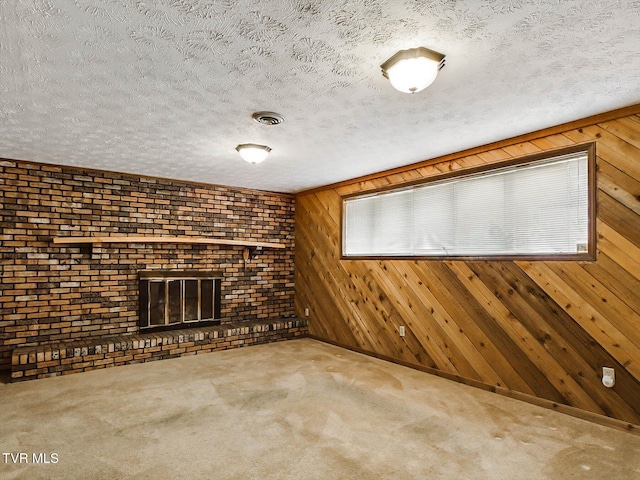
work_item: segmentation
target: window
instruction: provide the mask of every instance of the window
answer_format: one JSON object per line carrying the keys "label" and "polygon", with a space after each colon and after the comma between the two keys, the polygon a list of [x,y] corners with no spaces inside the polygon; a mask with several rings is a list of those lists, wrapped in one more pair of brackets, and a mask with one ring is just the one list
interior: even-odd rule
{"label": "window", "polygon": [[592,145],[566,149],[544,157],[538,156],[441,176],[426,183],[345,198],[343,202],[343,221],[342,248],[343,258],[364,257],[491,258],[523,258],[544,256],[560,259],[595,259],[595,153]]}

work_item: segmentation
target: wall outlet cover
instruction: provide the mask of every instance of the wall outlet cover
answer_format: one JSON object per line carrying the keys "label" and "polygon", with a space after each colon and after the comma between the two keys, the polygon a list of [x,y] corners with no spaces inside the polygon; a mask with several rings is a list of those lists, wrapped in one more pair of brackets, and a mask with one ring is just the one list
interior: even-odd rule
{"label": "wall outlet cover", "polygon": [[610,367],[603,367],[603,371],[602,382],[605,387],[610,388],[614,386],[615,384],[615,369]]}

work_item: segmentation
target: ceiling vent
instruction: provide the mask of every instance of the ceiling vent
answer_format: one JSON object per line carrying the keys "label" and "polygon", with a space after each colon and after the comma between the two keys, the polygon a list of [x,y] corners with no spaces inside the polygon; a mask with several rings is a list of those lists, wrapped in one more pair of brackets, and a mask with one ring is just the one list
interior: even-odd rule
{"label": "ceiling vent", "polygon": [[274,125],[278,125],[284,122],[284,118],[282,115],[272,112],[263,111],[261,112],[257,112],[252,115],[252,118],[257,122],[261,124],[270,126]]}

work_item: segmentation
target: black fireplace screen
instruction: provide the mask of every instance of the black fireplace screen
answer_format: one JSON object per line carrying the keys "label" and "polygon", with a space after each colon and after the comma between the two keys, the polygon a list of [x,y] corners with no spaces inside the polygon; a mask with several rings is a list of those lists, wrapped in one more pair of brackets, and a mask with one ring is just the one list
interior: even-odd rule
{"label": "black fireplace screen", "polygon": [[140,275],[140,309],[139,316],[141,329],[173,327],[220,323],[221,283],[221,278],[212,276],[211,273],[193,272],[171,272],[163,273],[142,271]]}

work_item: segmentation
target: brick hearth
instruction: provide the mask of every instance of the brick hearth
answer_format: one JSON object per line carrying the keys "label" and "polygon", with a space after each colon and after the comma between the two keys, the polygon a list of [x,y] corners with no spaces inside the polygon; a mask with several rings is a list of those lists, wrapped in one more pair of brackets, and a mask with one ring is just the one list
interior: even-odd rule
{"label": "brick hearth", "polygon": [[22,347],[14,349],[12,356],[12,381],[20,381],[69,374],[128,364],[172,358],[193,354],[197,354],[302,337],[307,335],[307,320],[296,318],[277,321],[254,321],[235,323],[227,323],[223,325],[136,335],[105,337],[101,338],[50,344],[34,347]]}

